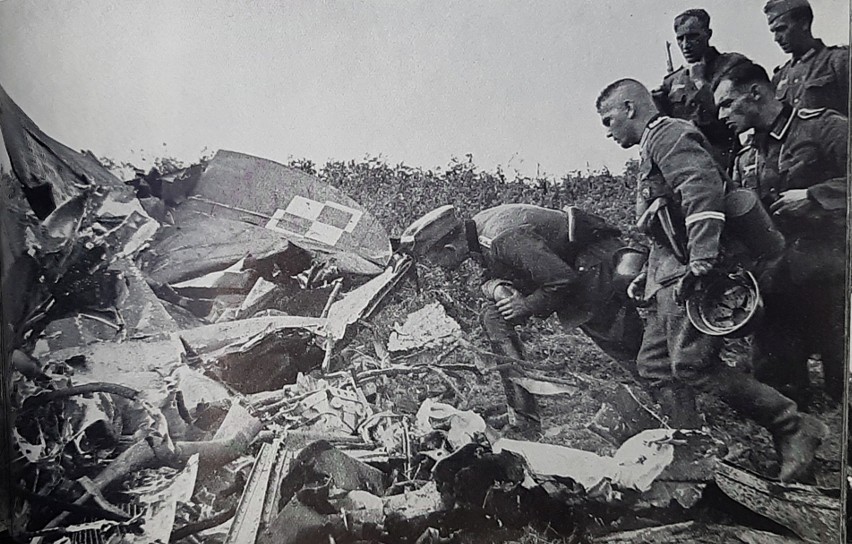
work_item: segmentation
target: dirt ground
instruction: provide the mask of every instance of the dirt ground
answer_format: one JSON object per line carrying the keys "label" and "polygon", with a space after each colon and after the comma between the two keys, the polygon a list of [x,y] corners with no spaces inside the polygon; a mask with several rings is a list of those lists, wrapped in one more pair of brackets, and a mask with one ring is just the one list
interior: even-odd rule
{"label": "dirt ground", "polygon": [[[587,428],[608,392],[621,383],[629,385],[650,408],[656,409],[644,389],[627,370],[605,355],[579,331],[564,331],[554,317],[546,320],[535,320],[520,329],[533,374],[562,378],[578,373],[599,380],[596,385],[578,388],[576,393],[539,398],[542,415],[542,434],[538,441],[594,452],[601,455],[612,455],[618,447]],[[414,415],[420,403],[429,396],[463,409],[471,409],[481,414],[490,425],[499,426],[505,409],[505,398],[498,374],[487,370],[480,377],[471,372],[452,373],[454,387],[432,373],[412,379],[404,375],[387,378],[379,388],[381,395],[400,412]],[[771,437],[766,430],[709,395],[698,395],[698,406],[712,435],[727,445],[728,453],[726,459],[741,467],[770,478],[776,476],[779,468]],[[411,285],[404,285],[371,321],[377,331],[388,330],[411,312],[436,299],[442,301],[448,314],[458,320],[471,346],[487,351],[489,346],[477,322],[478,302],[469,287],[466,294],[461,284],[448,293],[425,291],[418,294]],[[821,390],[822,375],[819,361],[811,361],[814,400],[808,410],[828,425],[832,432],[819,449],[814,467],[814,483],[821,487],[838,488],[841,482],[842,406],[831,402]],[[730,365],[748,365],[748,342],[748,338],[728,342],[722,358]],[[702,504],[681,515],[683,519],[710,518],[721,522],[732,521],[730,512],[713,511],[713,505]],[[458,349],[441,361],[445,363],[488,363],[487,358],[469,349]],[[510,542],[566,542],[570,540],[549,540],[541,534],[530,529],[521,534],[504,534],[498,540]],[[489,538],[499,538],[494,533]]]}

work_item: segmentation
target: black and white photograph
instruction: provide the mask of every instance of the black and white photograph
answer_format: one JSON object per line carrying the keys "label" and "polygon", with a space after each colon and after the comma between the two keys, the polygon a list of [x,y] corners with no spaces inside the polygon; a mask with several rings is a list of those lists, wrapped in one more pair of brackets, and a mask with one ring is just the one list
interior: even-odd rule
{"label": "black and white photograph", "polygon": [[850,293],[848,213],[851,7],[848,0],[292,0],[76,0],[0,0],[0,467],[0,540],[33,544],[777,544],[850,542]]}

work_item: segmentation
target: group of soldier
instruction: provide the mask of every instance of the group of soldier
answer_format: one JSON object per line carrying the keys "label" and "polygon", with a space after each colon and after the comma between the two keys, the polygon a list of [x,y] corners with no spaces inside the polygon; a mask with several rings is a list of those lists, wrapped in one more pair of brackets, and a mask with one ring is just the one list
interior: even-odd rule
{"label": "group of soldier", "polygon": [[[697,390],[713,394],[769,430],[775,440],[782,482],[806,479],[817,449],[828,429],[805,411],[810,400],[808,359],[821,358],[826,391],[835,402],[841,400],[845,381],[844,346],[846,187],[849,88],[848,47],[828,47],[811,33],[813,13],[807,0],[769,0],[764,9],[772,35],[790,59],[770,77],[764,69],[740,53],[721,53],[711,45],[710,16],[702,9],[688,10],[674,18],[674,29],[686,66],[668,74],[654,91],[634,79],[619,79],[602,90],[595,104],[608,136],[624,148],[639,147],[640,160],[636,199],[638,226],[647,234],[647,262],[622,285],[619,281],[619,256],[624,254],[617,229],[575,207],[553,210],[525,204],[508,204],[485,210],[468,220],[461,219],[453,206],[443,206],[421,217],[402,234],[401,246],[437,265],[452,269],[471,256],[483,265],[491,279],[484,284],[483,327],[496,352],[521,361],[525,353],[513,326],[533,316],[556,314],[566,328],[580,327],[608,356],[625,363],[648,387],[676,427],[700,426],[694,399]],[[732,262],[747,263],[757,277],[764,310],[751,341],[750,373],[722,362],[723,336],[702,333],[688,318],[683,300],[715,274],[728,270]],[[742,187],[753,191],[755,202],[784,243],[778,248],[737,260],[739,241],[730,228],[725,196]],[[518,426],[537,429],[540,421],[535,398],[516,384],[514,370],[503,365],[502,375],[512,421]],[[641,303],[649,307],[643,320],[636,308]]]}

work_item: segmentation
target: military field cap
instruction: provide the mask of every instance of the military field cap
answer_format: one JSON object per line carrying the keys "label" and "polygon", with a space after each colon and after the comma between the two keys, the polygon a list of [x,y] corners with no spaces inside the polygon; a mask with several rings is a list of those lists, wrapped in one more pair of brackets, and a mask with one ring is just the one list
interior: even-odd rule
{"label": "military field cap", "polygon": [[416,256],[422,256],[453,231],[461,222],[457,216],[455,207],[451,205],[445,205],[429,212],[412,223],[402,234],[400,240],[400,249]]}
{"label": "military field cap", "polygon": [[767,17],[769,23],[771,23],[780,16],[794,9],[802,7],[810,7],[808,0],[769,0],[764,7],[764,11]]}

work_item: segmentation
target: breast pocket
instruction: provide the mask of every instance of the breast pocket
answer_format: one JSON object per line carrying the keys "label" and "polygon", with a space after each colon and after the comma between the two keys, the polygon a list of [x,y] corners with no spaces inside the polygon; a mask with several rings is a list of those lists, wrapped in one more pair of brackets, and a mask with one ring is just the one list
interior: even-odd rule
{"label": "breast pocket", "polygon": [[779,176],[784,182],[783,190],[806,188],[819,181],[817,173],[821,170],[819,151],[815,142],[808,142],[782,153],[779,159]]}
{"label": "breast pocket", "polygon": [[843,108],[842,107],[846,100],[846,96],[840,96],[844,93],[839,83],[833,74],[827,74],[822,76],[809,79],[804,84],[804,90],[800,102],[795,104],[797,107],[812,108],[827,107],[833,109]]}

